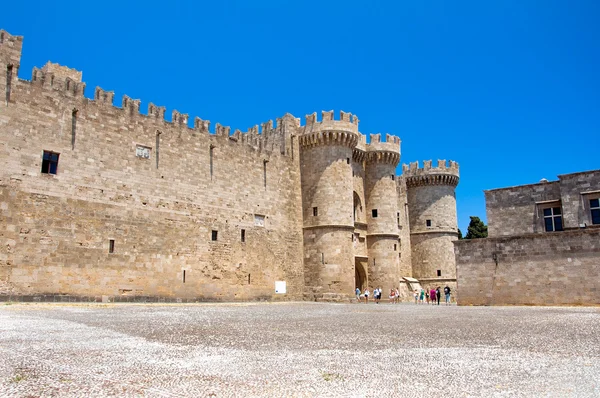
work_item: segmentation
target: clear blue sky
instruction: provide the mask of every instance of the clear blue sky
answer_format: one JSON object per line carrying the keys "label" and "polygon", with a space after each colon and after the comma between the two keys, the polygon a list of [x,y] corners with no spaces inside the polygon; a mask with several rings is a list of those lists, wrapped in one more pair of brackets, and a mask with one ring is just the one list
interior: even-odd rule
{"label": "clear blue sky", "polygon": [[553,180],[559,174],[600,168],[600,1],[533,1],[515,0],[489,1],[286,1],[245,1],[133,2],[106,0],[102,1],[6,1],[2,6],[0,26],[13,34],[26,36],[19,77],[30,79],[32,66],[41,66],[49,60],[83,71],[87,97],[92,97],[95,86],[114,91],[117,106],[123,93],[142,100],[142,111],[146,113],[148,101],[167,106],[167,115],[174,109],[242,130],[290,112],[298,117],[320,110],[348,111],[359,115],[361,133],[392,133],[402,138],[402,163],[432,159],[453,159],[460,163],[461,180],[457,192],[459,227],[465,232],[471,214],[486,219],[483,190],[536,182],[543,178]]}

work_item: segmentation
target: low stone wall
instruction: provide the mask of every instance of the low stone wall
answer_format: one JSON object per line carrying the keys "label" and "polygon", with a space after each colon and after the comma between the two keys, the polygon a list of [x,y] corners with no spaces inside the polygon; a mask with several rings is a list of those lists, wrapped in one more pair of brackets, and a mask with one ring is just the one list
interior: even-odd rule
{"label": "low stone wall", "polygon": [[532,234],[509,237],[454,241],[457,267],[458,305],[600,305],[600,228],[588,228],[579,230],[540,234]]}

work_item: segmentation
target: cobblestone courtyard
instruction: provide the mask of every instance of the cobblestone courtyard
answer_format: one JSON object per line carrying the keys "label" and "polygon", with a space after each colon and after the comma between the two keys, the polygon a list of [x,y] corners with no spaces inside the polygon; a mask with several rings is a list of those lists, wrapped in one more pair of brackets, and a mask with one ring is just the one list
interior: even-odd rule
{"label": "cobblestone courtyard", "polygon": [[166,305],[112,304],[2,304],[0,308],[0,397],[21,397],[146,396],[150,397],[243,396],[282,396],[467,397],[471,396],[600,397],[600,308],[478,307],[372,304],[321,304],[315,303]]}

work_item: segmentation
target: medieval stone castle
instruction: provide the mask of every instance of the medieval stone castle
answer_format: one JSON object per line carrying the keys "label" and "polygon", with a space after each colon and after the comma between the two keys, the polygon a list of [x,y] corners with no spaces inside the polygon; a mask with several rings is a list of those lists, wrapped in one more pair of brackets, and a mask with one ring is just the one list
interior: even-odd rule
{"label": "medieval stone castle", "polygon": [[188,127],[188,115],[173,111],[171,121],[165,121],[165,108],[149,103],[147,115],[140,114],[140,101],[124,96],[120,108],[113,105],[114,93],[97,87],[93,99],[85,98],[81,72],[51,63],[33,70],[31,81],[18,78],[22,38],[0,30],[0,92],[4,93],[0,107],[0,216],[0,295],[23,296],[66,295],[80,299],[106,297],[118,301],[137,297],[190,300],[342,300],[353,296],[355,288],[382,287],[385,293],[407,278],[416,278],[424,285],[455,285],[456,272],[453,242],[457,237],[455,189],[459,180],[458,163],[443,161],[406,164],[400,177],[395,172],[400,159],[400,138],[390,135],[372,134],[369,139],[359,132],[359,119],[353,114],[341,112],[338,121],[330,111],[306,116],[304,124],[290,114],[242,132],[217,124],[211,133],[210,122],[196,117],[192,128]]}

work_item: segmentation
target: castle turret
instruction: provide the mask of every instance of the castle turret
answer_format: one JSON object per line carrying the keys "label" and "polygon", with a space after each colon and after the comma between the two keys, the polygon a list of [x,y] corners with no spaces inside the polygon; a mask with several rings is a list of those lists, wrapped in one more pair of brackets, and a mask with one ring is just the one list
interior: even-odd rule
{"label": "castle turret", "polygon": [[341,120],[335,121],[332,112],[322,112],[322,121],[317,123],[316,114],[306,116],[306,123],[299,137],[303,216],[305,280],[305,298],[312,300],[337,300],[352,296],[355,278],[353,244],[353,185],[351,163],[353,150],[359,140],[358,119],[347,113],[341,112]]}
{"label": "castle turret", "polygon": [[380,287],[386,290],[397,287],[399,276],[399,235],[397,215],[398,204],[395,178],[395,171],[400,159],[400,138],[387,134],[386,142],[382,142],[379,134],[372,134],[370,143],[367,147],[366,156],[366,186],[365,193],[367,208],[367,236],[369,285],[374,288]]}
{"label": "castle turret", "polygon": [[432,161],[424,161],[424,168],[419,168],[418,162],[403,166],[403,175],[406,181],[410,229],[411,251],[413,270],[413,277],[418,278],[425,287],[430,283],[436,284],[451,283],[456,280],[456,270],[453,243],[458,237],[455,190],[459,180],[459,168],[458,163],[451,161],[447,165],[445,160],[438,160],[437,167],[432,167]]}

